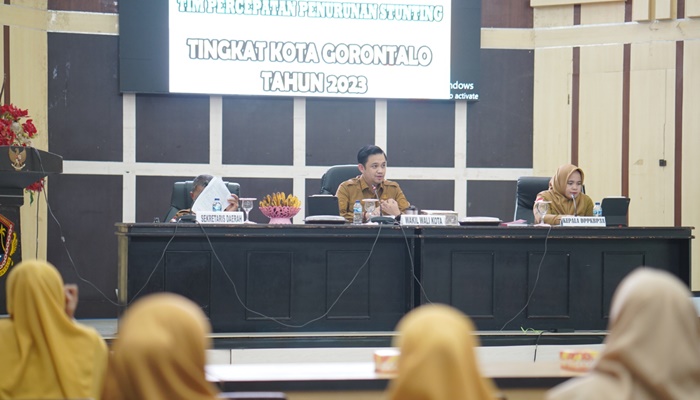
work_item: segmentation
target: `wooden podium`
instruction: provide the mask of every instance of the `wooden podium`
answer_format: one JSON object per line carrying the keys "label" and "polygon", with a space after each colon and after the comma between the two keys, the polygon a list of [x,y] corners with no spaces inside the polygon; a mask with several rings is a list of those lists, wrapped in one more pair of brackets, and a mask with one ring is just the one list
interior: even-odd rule
{"label": "wooden podium", "polygon": [[21,261],[20,208],[24,203],[24,188],[44,177],[51,174],[61,173],[63,168],[61,156],[31,147],[0,146],[0,314],[6,314],[6,279],[11,268]]}

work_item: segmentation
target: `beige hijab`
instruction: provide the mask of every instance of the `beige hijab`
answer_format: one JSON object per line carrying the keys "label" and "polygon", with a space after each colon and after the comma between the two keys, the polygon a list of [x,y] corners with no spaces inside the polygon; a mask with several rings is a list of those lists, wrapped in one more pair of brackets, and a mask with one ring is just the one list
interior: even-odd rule
{"label": "beige hijab", "polygon": [[394,344],[400,348],[401,354],[398,363],[398,376],[390,382],[388,392],[390,400],[462,400],[493,399],[494,387],[490,380],[481,376],[475,356],[474,348],[477,343],[474,337],[472,324],[468,317],[452,307],[434,304],[422,306],[406,315],[400,322],[397,328],[399,334]]}
{"label": "beige hijab", "polygon": [[578,171],[581,175],[582,183],[584,180],[584,172],[578,167],[572,164],[566,164],[559,167],[556,173],[550,180],[548,190],[541,192],[537,195],[537,199],[540,199],[551,202],[548,213],[545,217],[545,223],[558,224],[561,215],[573,215],[588,216],[592,215],[592,202],[588,196],[582,193],[577,196],[576,206],[574,209],[574,201],[566,195],[567,182],[573,172]]}
{"label": "beige hijab", "polygon": [[7,282],[7,308],[11,318],[0,320],[0,357],[2,369],[0,376],[0,399],[22,399],[93,398],[98,399],[107,362],[107,347],[98,333],[94,330],[77,323],[68,317],[65,311],[65,297],[62,278],[57,270],[49,263],[37,260],[29,260],[19,264],[10,271]]}
{"label": "beige hijab", "polygon": [[625,278],[616,290],[610,312],[609,334],[599,361],[588,375],[571,380],[551,390],[548,396],[549,400],[578,399],[661,400],[666,399],[683,400],[700,399],[700,320],[690,298],[691,294],[685,285],[669,273],[649,268],[639,268]]}
{"label": "beige hijab", "polygon": [[209,346],[207,335],[210,331],[210,326],[199,306],[184,297],[169,293],[161,293],[148,296],[135,303],[126,313],[121,321],[118,336],[112,347],[113,353],[110,359],[103,395],[104,400],[134,400],[138,399],[159,400],[216,400],[216,390],[205,378],[205,351]]}

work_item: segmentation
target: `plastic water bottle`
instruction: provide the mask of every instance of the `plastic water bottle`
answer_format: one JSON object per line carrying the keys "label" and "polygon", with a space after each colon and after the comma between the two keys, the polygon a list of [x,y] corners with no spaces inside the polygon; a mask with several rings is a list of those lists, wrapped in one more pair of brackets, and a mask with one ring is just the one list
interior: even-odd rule
{"label": "plastic water bottle", "polygon": [[602,217],[602,208],[600,204],[600,202],[596,202],[593,209],[593,216],[596,217]]}
{"label": "plastic water bottle", "polygon": [[353,211],[353,224],[362,224],[363,219],[362,210],[362,206],[360,200],[356,200],[354,204]]}
{"label": "plastic water bottle", "polygon": [[221,212],[222,210],[222,203],[221,203],[219,198],[215,198],[213,203],[212,206],[212,211],[217,212]]}

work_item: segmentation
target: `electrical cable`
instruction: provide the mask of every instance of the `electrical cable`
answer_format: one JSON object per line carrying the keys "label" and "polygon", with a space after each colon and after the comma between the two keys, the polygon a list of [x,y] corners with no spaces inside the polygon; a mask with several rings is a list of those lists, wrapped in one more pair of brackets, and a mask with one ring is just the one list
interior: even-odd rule
{"label": "electrical cable", "polygon": [[[94,284],[90,281],[82,277],[77,268],[68,248],[67,249],[66,240],[62,228],[62,226],[53,212],[47,196],[46,190],[42,190],[47,205],[47,209],[50,215],[58,226],[60,238],[64,249],[72,267],[78,279],[90,285],[106,299],[107,301],[116,306],[120,306],[119,303],[112,300]],[[42,174],[46,175],[41,156],[38,150],[34,148],[36,154],[38,158],[42,173]]]}
{"label": "electrical cable", "polygon": [[524,306],[509,320],[503,325],[500,331],[503,331],[507,325],[520,315],[528,306],[535,291],[539,280],[541,270],[545,257],[547,253],[547,247],[549,236],[553,225],[550,225],[547,231],[545,236],[544,247],[544,251],[542,255],[542,258],[537,269],[536,280]]}
{"label": "electrical cable", "polygon": [[238,301],[245,310],[266,319],[288,328],[302,328],[327,316],[344,294],[356,280],[360,273],[368,263],[372,255],[381,233],[382,228],[382,224],[379,224],[378,232],[373,242],[368,255],[365,261],[359,268],[350,281],[344,288],[333,302],[328,308],[325,313],[302,324],[297,325],[285,323],[276,318],[268,316],[262,313],[249,308],[242,300],[235,284],[223,265],[223,264],[215,250],[211,241],[202,224],[198,224],[200,227],[208,242],[211,250],[219,265],[234,289],[234,293]]}
{"label": "electrical cable", "polygon": [[412,252],[411,253],[410,245],[408,241],[407,236],[404,229],[404,226],[397,224],[400,228],[403,235],[405,241],[410,262],[410,267],[412,279],[418,284],[421,293],[425,298],[428,304],[432,304],[432,302],[429,298],[420,280],[417,276],[415,272],[415,265]]}

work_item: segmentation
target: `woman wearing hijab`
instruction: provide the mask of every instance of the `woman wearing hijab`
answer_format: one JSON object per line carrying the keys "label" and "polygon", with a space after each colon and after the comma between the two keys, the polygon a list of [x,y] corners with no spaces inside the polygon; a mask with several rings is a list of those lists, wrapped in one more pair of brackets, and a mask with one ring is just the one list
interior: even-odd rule
{"label": "woman wearing hijab", "polygon": [[551,390],[548,395],[549,400],[609,399],[630,400],[698,399],[700,395],[700,320],[691,299],[691,294],[685,285],[669,273],[649,268],[639,268],[626,277],[616,290],[610,312],[609,333],[599,360],[587,376],[570,380]]}
{"label": "woman wearing hijab", "polygon": [[10,318],[0,320],[0,363],[3,367],[0,376],[0,399],[16,399],[99,398],[107,362],[107,347],[100,335],[93,329],[75,322],[72,317],[77,301],[73,293],[66,292],[59,272],[49,263],[37,260],[30,260],[21,263],[11,269],[7,281],[7,308]]}
{"label": "woman wearing hijab", "polygon": [[390,400],[469,400],[494,399],[495,388],[490,380],[481,376],[475,356],[474,349],[476,342],[473,335],[473,326],[468,317],[455,309],[445,305],[432,304],[419,307],[405,316],[399,323],[397,328],[399,335],[393,344],[400,349],[397,377],[390,382],[388,391]]}
{"label": "woman wearing hijab", "polygon": [[113,344],[103,395],[103,400],[205,400],[216,400],[217,393],[205,377],[205,351],[209,346],[207,335],[210,331],[210,326],[204,314],[198,306],[184,297],[170,293],[161,293],[145,297],[130,307],[121,321],[117,340]]}
{"label": "woman wearing hijab", "polygon": [[[593,203],[589,196],[582,192],[584,177],[583,171],[577,166],[570,164],[559,166],[556,173],[551,179],[549,183],[549,190],[540,192],[536,197],[536,201],[550,201],[549,209],[544,218],[544,223],[555,225],[559,225],[562,215],[593,216]],[[537,210],[537,202],[533,209],[536,223],[541,223],[541,218]]]}

